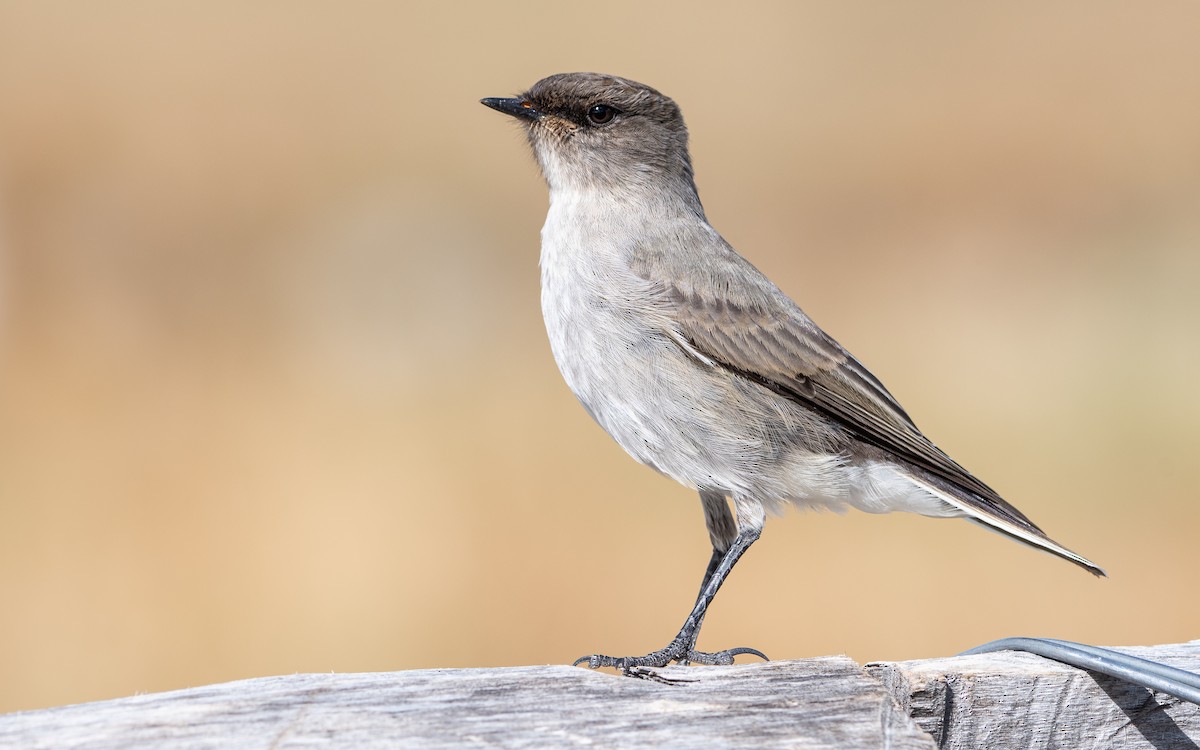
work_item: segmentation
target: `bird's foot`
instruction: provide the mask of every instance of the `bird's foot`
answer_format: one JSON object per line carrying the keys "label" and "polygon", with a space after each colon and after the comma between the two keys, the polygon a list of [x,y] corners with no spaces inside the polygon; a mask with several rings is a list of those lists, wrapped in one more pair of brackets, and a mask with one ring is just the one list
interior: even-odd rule
{"label": "bird's foot", "polygon": [[734,657],[746,654],[756,656],[764,661],[769,661],[768,657],[759,650],[748,647],[737,647],[717,652],[703,652],[690,650],[685,659],[679,660],[681,664],[687,665],[692,663],[704,665],[728,665],[734,663]]}
{"label": "bird's foot", "polygon": [[628,676],[643,677],[649,668],[665,667],[673,661],[685,665],[691,664],[710,665],[729,665],[734,663],[734,658],[739,655],[750,654],[758,657],[765,661],[769,661],[765,654],[755,649],[747,647],[739,647],[716,652],[703,652],[685,648],[673,643],[669,646],[641,657],[615,657],[599,654],[595,654],[579,658],[573,663],[573,667],[585,663],[591,669],[606,667],[616,668]]}

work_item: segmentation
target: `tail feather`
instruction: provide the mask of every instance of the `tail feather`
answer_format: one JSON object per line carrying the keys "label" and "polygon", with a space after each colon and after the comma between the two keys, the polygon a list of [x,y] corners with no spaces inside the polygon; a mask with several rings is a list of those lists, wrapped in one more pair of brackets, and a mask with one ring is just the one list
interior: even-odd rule
{"label": "tail feather", "polygon": [[952,493],[921,477],[908,474],[911,480],[926,490],[960,511],[970,520],[983,527],[1038,549],[1048,552],[1079,565],[1098,577],[1106,577],[1105,571],[1093,562],[1053,541],[1030,522],[1027,526],[987,511],[985,506],[978,502],[972,503]]}

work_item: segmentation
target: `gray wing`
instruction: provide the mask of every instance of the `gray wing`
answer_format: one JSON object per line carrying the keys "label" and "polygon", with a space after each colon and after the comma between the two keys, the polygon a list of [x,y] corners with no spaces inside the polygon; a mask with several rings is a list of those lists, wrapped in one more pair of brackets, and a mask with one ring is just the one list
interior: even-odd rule
{"label": "gray wing", "polygon": [[724,368],[826,416],[861,441],[874,446],[931,475],[941,488],[982,512],[1006,520],[1041,536],[1046,536],[1028,518],[942,452],[922,434],[887,389],[846,350],[814,324],[801,309],[760,272],[714,233],[687,237],[673,236],[635,249],[630,260],[631,270],[660,288],[671,306],[678,333],[700,354]]}

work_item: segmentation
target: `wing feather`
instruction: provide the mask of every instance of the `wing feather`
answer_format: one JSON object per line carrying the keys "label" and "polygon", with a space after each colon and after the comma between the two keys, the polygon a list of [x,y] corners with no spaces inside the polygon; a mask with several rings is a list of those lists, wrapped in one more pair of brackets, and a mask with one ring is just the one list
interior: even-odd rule
{"label": "wing feather", "polygon": [[[1041,537],[1046,535],[1018,510],[936,447],[917,427],[893,396],[860,362],[824,332],[784,293],[715,234],[696,236],[696,242],[713,243],[700,258],[673,259],[669,254],[642,247],[631,255],[630,268],[660,289],[671,304],[677,335],[702,357],[820,413],[861,441],[874,446],[929,475],[943,492],[949,492],[978,514],[989,515]],[[703,276],[695,271],[698,259],[703,261]],[[691,268],[676,265],[691,262]]]}

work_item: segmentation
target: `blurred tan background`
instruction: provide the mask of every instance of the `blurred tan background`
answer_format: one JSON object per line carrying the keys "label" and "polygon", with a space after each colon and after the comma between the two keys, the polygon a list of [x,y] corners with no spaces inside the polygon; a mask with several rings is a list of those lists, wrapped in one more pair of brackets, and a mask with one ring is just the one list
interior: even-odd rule
{"label": "blurred tan background", "polygon": [[1005,635],[1044,635],[1112,645],[1174,642],[1200,637],[1197,458],[1200,441],[1200,53],[1196,4],[722,3],[605,4],[197,3],[0,3],[0,710],[23,709],[279,673],[565,663],[586,652],[641,653],[664,645],[686,615],[709,552],[695,495],[629,460],[587,417],[560,380],[545,343],[538,302],[537,245],[547,195],[517,128],[476,100],[516,93],[550,72],[596,69],[647,81],[680,101],[690,124],[699,185],[712,223],[883,379],[926,432],[1062,542],[1109,568],[1108,581],[965,524],[916,518],[792,514],[772,522],[716,602],[700,645],[759,647],[776,659],[844,652],[859,660],[942,656]]}

